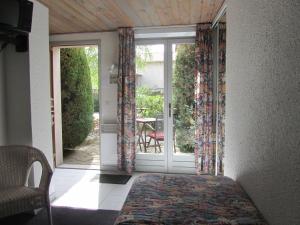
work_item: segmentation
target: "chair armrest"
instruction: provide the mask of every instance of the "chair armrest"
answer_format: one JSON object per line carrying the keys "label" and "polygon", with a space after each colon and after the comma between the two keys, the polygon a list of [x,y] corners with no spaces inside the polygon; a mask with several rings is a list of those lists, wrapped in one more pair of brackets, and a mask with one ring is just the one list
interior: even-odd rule
{"label": "chair armrest", "polygon": [[41,163],[42,169],[42,173],[40,181],[39,188],[43,190],[47,190],[48,191],[53,173],[53,172],[44,154],[39,149],[33,148],[31,149],[33,150],[31,153],[31,160],[32,158],[31,164],[38,161],[39,162]]}

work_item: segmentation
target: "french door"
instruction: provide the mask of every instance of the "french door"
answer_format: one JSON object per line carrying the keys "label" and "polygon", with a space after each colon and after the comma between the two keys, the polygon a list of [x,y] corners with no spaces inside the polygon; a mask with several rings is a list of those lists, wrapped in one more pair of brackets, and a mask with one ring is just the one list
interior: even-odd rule
{"label": "french door", "polygon": [[136,70],[137,74],[136,79],[136,144],[136,167],[137,171],[141,171],[179,173],[195,173],[194,142],[194,120],[193,116],[194,80],[194,54],[195,47],[193,38],[189,39],[172,39],[136,40]]}

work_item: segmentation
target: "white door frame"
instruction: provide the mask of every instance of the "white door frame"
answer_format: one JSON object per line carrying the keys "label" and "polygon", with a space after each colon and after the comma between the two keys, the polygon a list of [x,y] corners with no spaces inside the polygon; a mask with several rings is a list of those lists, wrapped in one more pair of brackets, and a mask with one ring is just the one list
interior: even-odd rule
{"label": "white door frame", "polygon": [[[167,139],[169,148],[167,149],[168,153],[168,172],[173,173],[195,173],[195,159],[194,154],[190,154],[174,155],[173,150],[173,113],[171,110],[171,114],[170,112],[171,117],[168,117],[168,137]],[[194,44],[196,39],[192,38],[174,38],[172,39],[168,39],[167,42],[167,51],[169,55],[167,58],[168,73],[168,77],[167,81],[168,87],[167,89],[168,91],[167,95],[168,99],[168,105],[172,103],[172,94],[173,96],[172,89],[173,67],[172,45],[175,44]],[[173,110],[173,106],[171,104],[171,109],[172,111]]]}
{"label": "white door frame", "polygon": [[168,38],[166,39],[137,39],[135,43],[137,47],[137,45],[151,45],[160,44],[164,45],[164,114],[164,133],[165,137],[164,146],[164,152],[160,154],[140,153],[136,154],[136,171],[155,172],[184,173],[195,173],[195,164],[194,155],[173,156],[173,119],[172,106],[170,111],[169,106],[172,102],[172,78],[173,72],[172,63],[172,44],[181,43],[195,43],[194,38]]}
{"label": "white door frame", "polygon": [[[168,149],[168,146],[165,140],[164,143],[164,149],[163,153],[156,154],[146,153],[137,153],[136,156],[136,171],[155,172],[167,172],[168,166],[167,161],[167,154],[166,149]],[[168,69],[166,65],[166,61],[168,56],[166,51],[167,47],[167,41],[163,39],[139,39],[135,41],[135,45],[152,45],[159,44],[164,45],[164,114],[164,134],[166,138],[167,136],[167,130],[169,129],[166,129],[168,122],[165,118],[166,118],[168,112],[167,111],[167,106],[166,97],[168,92],[167,91],[168,86],[166,80],[167,82]]]}
{"label": "white door frame", "polygon": [[[61,81],[60,60],[60,49],[63,48],[82,46],[98,46],[98,63],[99,97],[99,118],[102,118],[102,108],[100,103],[102,98],[101,93],[102,88],[101,87],[102,82],[101,81],[101,40],[79,40],[77,41],[67,41],[51,42],[50,47],[52,54],[51,56],[53,61],[52,67],[53,79],[54,111],[55,141],[54,145],[55,151],[55,168],[63,164],[63,145],[62,136],[61,99]],[[99,144],[99,149],[100,161],[101,159],[101,147]],[[100,133],[101,136],[101,130]],[[100,122],[101,124],[101,119]],[[100,163],[101,165],[101,160]]]}

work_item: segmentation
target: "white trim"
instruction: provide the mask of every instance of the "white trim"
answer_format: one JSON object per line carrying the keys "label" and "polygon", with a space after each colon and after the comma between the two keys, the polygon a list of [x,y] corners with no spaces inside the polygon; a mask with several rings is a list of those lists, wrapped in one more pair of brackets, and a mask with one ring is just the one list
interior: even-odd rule
{"label": "white trim", "polygon": [[169,32],[171,28],[172,29],[179,29],[183,30],[190,29],[195,29],[196,27],[196,25],[194,24],[189,24],[187,25],[178,25],[162,26],[140,26],[140,27],[138,26],[133,28],[134,31],[138,31],[143,30],[141,31],[147,30],[148,30],[148,31],[157,29],[166,30],[165,32]]}
{"label": "white trim", "polygon": [[180,38],[195,37],[196,33],[196,25],[189,25],[185,26],[175,26],[147,27],[142,27],[137,29],[133,29],[135,30],[135,39],[157,39],[176,38]]}
{"label": "white trim", "polygon": [[227,1],[225,0],[223,4],[218,12],[216,16],[213,20],[212,24],[212,28],[217,24],[222,16],[226,13],[227,5]]}
{"label": "white trim", "polygon": [[[171,116],[168,120],[168,133],[169,135],[167,139],[169,148],[167,149],[168,151],[168,172],[177,172],[181,171],[183,173],[187,173],[195,172],[195,159],[194,155],[184,154],[180,156],[176,154],[174,154],[173,149],[174,144],[173,141],[173,106],[171,107],[172,109]],[[172,103],[173,89],[172,85],[173,73],[173,63],[172,59],[173,59],[172,53],[173,55],[172,46],[174,44],[194,44],[195,42],[195,38],[193,37],[189,37],[191,38],[186,38],[168,39],[168,44],[169,56],[170,60],[167,62],[168,70],[168,103]]]}
{"label": "white trim", "polygon": [[173,114],[171,111],[171,117],[169,117],[169,111],[168,107],[169,103],[172,103],[172,79],[173,75],[172,46],[174,44],[187,43],[194,44],[195,42],[194,37],[189,38],[186,37],[182,38],[171,38],[149,39],[136,39],[136,46],[141,45],[152,45],[159,44],[164,45],[164,98],[164,131],[165,137],[164,148],[164,152],[159,154],[143,153],[136,153],[136,171],[159,172],[168,172],[191,173],[195,173],[195,159],[193,154],[185,154],[179,155],[173,153]]}

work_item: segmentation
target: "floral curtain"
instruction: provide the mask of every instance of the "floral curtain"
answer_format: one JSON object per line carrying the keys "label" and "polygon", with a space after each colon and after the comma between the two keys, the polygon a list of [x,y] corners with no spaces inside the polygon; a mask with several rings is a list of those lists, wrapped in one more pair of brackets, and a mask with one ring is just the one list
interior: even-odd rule
{"label": "floral curtain", "polygon": [[217,160],[218,166],[217,166],[219,174],[223,174],[224,170],[224,165],[223,161],[224,157],[225,132],[225,98],[226,90],[225,75],[226,53],[226,27],[225,23],[219,23],[219,35],[218,39],[219,43],[219,50],[218,55],[219,59],[218,64],[219,62],[218,90],[218,105],[217,124],[218,128],[217,139],[218,150],[217,152],[218,156]]}
{"label": "floral curtain", "polygon": [[118,81],[118,129],[117,142],[118,164],[119,169],[131,174],[134,169],[135,163],[135,151],[136,147],[135,142],[135,53],[134,32],[132,28],[119,28],[119,58]]}
{"label": "floral curtain", "polygon": [[211,24],[197,24],[196,30],[195,55],[195,61],[196,65],[195,72],[195,138],[195,157],[197,173],[215,174],[215,138],[213,132],[213,79],[212,66],[213,62],[212,57],[212,35]]}

